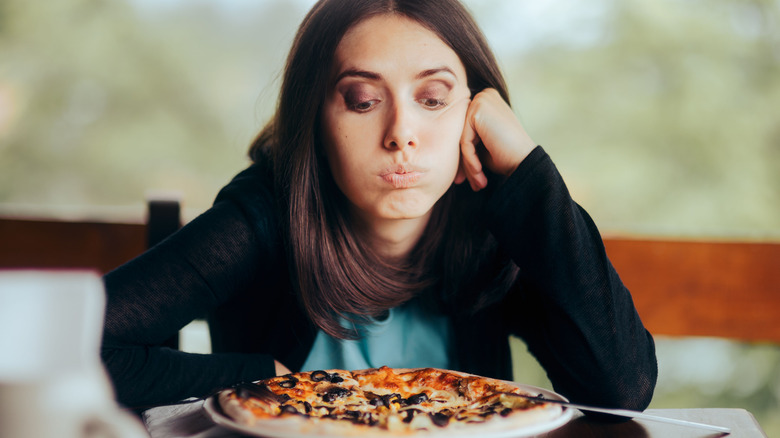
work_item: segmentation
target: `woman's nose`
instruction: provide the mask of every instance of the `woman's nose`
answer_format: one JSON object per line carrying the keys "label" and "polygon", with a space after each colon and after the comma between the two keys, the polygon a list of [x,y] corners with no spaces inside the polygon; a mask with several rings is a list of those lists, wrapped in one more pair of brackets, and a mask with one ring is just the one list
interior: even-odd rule
{"label": "woman's nose", "polygon": [[389,150],[403,149],[407,147],[415,147],[419,144],[415,134],[415,122],[413,112],[405,108],[401,105],[395,104],[390,110],[388,116],[388,123],[384,143],[384,147]]}

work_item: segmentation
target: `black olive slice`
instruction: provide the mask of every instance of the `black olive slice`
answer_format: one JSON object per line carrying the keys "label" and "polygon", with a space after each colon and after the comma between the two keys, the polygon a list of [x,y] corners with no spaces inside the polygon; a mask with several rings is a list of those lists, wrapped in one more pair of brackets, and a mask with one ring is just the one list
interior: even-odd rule
{"label": "black olive slice", "polygon": [[316,370],[311,373],[310,377],[312,381],[317,382],[323,381],[326,380],[330,380],[330,374],[323,370]]}
{"label": "black olive slice", "polygon": [[450,420],[450,416],[447,415],[440,412],[437,413],[431,414],[429,414],[429,415],[432,421],[435,425],[439,427],[443,427],[447,425],[448,424]]}
{"label": "black olive slice", "polygon": [[299,412],[294,406],[290,405],[285,405],[281,407],[281,413],[283,414],[287,413],[292,414],[299,414]]}
{"label": "black olive slice", "polygon": [[425,392],[421,392],[421,393],[410,396],[406,401],[408,405],[414,405],[422,403],[426,401],[428,401],[429,397],[428,396]]}
{"label": "black olive slice", "polygon": [[287,389],[295,387],[298,381],[299,380],[290,374],[283,376],[287,378],[287,380],[279,381],[278,385],[282,387]]}
{"label": "black olive slice", "polygon": [[331,402],[337,399],[344,398],[350,395],[351,391],[345,388],[339,387],[333,387],[328,389],[326,393],[322,395],[323,401],[327,402]]}
{"label": "black olive slice", "polygon": [[393,403],[397,403],[400,405],[404,405],[406,401],[407,400],[403,399],[401,395],[397,393],[392,393],[394,394],[390,394],[382,396],[385,406],[389,406]]}

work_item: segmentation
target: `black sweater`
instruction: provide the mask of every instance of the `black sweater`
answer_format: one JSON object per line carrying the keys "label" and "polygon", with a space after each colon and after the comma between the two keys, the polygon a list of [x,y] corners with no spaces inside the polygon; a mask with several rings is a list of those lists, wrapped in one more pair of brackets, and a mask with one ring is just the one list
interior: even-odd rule
{"label": "black sweater", "polygon": [[[261,379],[274,375],[274,358],[295,371],[301,368],[317,333],[291,291],[269,176],[256,164],[238,175],[219,194],[213,206],[162,243],[103,277],[108,296],[102,356],[121,403],[133,407],[156,405],[207,394],[240,381]],[[541,147],[537,147],[492,195],[485,216],[492,234],[521,270],[517,282],[500,301],[471,316],[453,316],[454,368],[475,374],[512,380],[508,335],[520,335],[547,372],[555,390],[575,402],[643,410],[650,402],[658,374],[653,339],[641,323],[630,296],[608,259],[600,236],[590,217],[571,198],[555,166]],[[213,354],[205,355],[186,353],[158,346],[192,319],[209,316]]]}

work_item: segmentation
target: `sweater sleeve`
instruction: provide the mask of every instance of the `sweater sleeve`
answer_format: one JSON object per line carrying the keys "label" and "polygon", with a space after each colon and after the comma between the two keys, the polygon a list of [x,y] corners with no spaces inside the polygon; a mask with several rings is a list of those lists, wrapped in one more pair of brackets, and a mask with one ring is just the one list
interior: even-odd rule
{"label": "sweater sleeve", "polygon": [[553,163],[541,147],[537,147],[491,198],[489,209],[489,225],[498,242],[521,269],[517,287],[507,295],[506,316],[513,331],[524,339],[530,351],[545,369],[555,389],[575,402],[643,410],[651,400],[657,376],[657,367],[653,339],[644,327],[634,306],[631,296],[608,259],[598,230],[586,212],[572,200],[562,179]]}
{"label": "sweater sleeve", "polygon": [[158,346],[193,319],[201,317],[242,290],[255,289],[261,294],[260,280],[274,274],[274,252],[277,246],[271,218],[272,196],[251,174],[255,171],[251,168],[239,176],[221,192],[213,207],[158,245],[128,263],[105,275],[104,282],[107,293],[107,304],[101,355],[116,391],[118,401],[125,406],[140,407],[168,403],[194,396],[203,396],[219,388],[245,380],[274,376],[273,357],[265,354],[191,354]]}

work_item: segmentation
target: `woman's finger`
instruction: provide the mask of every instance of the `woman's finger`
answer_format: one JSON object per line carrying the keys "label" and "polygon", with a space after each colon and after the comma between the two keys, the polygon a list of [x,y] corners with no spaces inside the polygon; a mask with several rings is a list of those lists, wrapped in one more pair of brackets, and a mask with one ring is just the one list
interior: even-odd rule
{"label": "woman's finger", "polygon": [[462,155],[459,159],[459,163],[457,171],[455,176],[454,183],[456,184],[460,184],[462,183],[467,179],[462,159]]}
{"label": "woman's finger", "polygon": [[482,190],[487,184],[487,178],[483,172],[482,163],[478,155],[477,146],[480,141],[473,124],[473,108],[470,106],[467,112],[464,128],[460,141],[461,151],[461,166],[466,179],[468,179],[471,186],[474,191]]}

